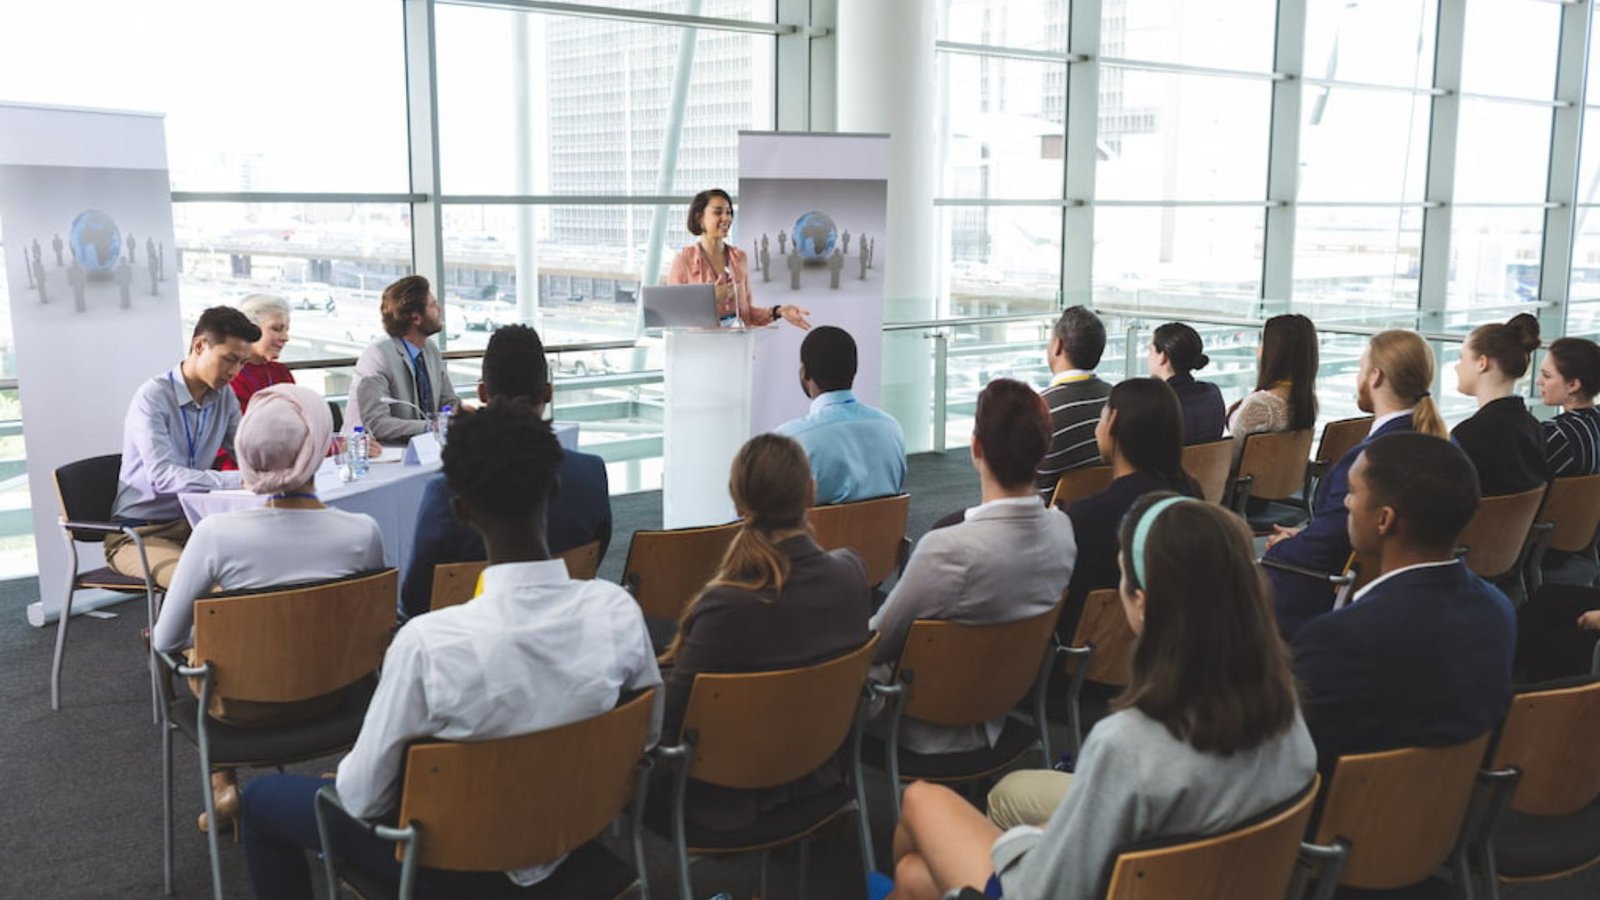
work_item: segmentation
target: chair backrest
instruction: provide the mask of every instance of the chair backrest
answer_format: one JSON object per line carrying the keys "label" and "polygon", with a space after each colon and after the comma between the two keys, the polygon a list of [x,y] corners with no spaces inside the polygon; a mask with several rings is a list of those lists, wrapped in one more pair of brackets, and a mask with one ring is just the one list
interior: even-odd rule
{"label": "chair backrest", "polygon": [[390,570],[304,587],[197,600],[194,608],[195,659],[212,663],[216,697],[261,702],[292,702],[327,695],[377,671],[393,630],[398,580],[396,570]]}
{"label": "chair backrest", "polygon": [[1105,900],[1164,900],[1180,896],[1189,900],[1281,900],[1287,893],[1296,858],[1321,778],[1315,775],[1312,782],[1297,798],[1224,834],[1146,849],[1120,852],[1113,865]]}
{"label": "chair backrest", "polygon": [[1468,549],[1465,558],[1469,569],[1486,578],[1494,578],[1509,572],[1517,565],[1547,487],[1542,485],[1524,492],[1483,498],[1476,512],[1458,539],[1458,544]]}
{"label": "chair backrest", "polygon": [[[109,454],[80,460],[56,468],[53,473],[62,516],[68,520],[105,522],[111,519],[119,481],[121,454]],[[74,540],[85,542],[101,542],[105,536],[99,532],[73,531]]]}
{"label": "chair backrest", "polygon": [[900,655],[896,673],[910,685],[904,709],[906,716],[937,725],[961,726],[978,724],[1003,716],[1025,698],[1038,679],[1041,664],[1061,610],[1060,601],[1049,610],[1021,620],[994,624],[967,624],[938,620],[914,620]]}
{"label": "chair backrest", "polygon": [[491,740],[418,744],[409,748],[402,785],[400,823],[415,823],[422,835],[416,851],[419,865],[454,871],[490,871],[523,868],[558,858],[595,837],[624,810],[633,796],[636,769],[644,754],[657,690],[653,688],[601,715],[530,734]]}
{"label": "chair backrest", "polygon": [[817,769],[836,753],[850,733],[879,636],[874,633],[862,647],[838,657],[807,667],[758,673],[696,674],[683,720],[683,734],[695,733],[691,778],[731,788],[752,789],[787,784]]}
{"label": "chair backrest", "polygon": [[1561,552],[1574,553],[1586,550],[1593,542],[1600,527],[1600,474],[1557,478],[1551,482],[1536,521],[1552,523],[1554,527],[1549,539],[1550,548]]}
{"label": "chair backrest", "polygon": [[910,498],[907,493],[891,496],[811,508],[806,517],[817,543],[826,550],[848,548],[856,550],[866,564],[868,583],[874,585],[881,583],[893,574],[898,566],[908,520]]}
{"label": "chair backrest", "polygon": [[1098,493],[1106,488],[1112,481],[1112,468],[1108,465],[1093,465],[1069,470],[1063,473],[1057,481],[1051,501],[1052,506],[1064,508],[1077,500]]}
{"label": "chair backrest", "polygon": [[1448,857],[1457,842],[1490,734],[1486,733],[1471,740],[1446,747],[1416,747],[1339,757],[1329,783],[1314,842],[1328,845],[1341,838],[1352,846],[1339,884],[1364,889],[1393,889],[1413,885],[1430,876]]}
{"label": "chair backrest", "polygon": [[711,579],[742,523],[736,521],[725,525],[667,530],[637,531],[633,534],[624,568],[623,585],[630,590],[646,616],[663,619],[677,619],[685,606]]}
{"label": "chair backrest", "polygon": [[1253,433],[1246,437],[1237,472],[1238,477],[1251,476],[1250,496],[1257,499],[1276,500],[1287,498],[1303,489],[1314,430],[1308,428],[1294,431]]}
{"label": "chair backrest", "polygon": [[[428,610],[443,609],[447,606],[458,606],[472,599],[478,588],[478,578],[490,564],[482,559],[470,562],[442,563],[433,567],[433,594],[428,599]],[[600,566],[600,541],[591,541],[558,555],[567,566],[567,575],[580,581],[592,581]]]}
{"label": "chair backrest", "polygon": [[1494,755],[1493,769],[1515,766],[1522,771],[1509,804],[1514,811],[1537,816],[1562,816],[1574,813],[1593,802],[1600,793],[1600,680],[1557,688],[1537,689],[1515,695],[1503,726]]}
{"label": "chair backrest", "polygon": [[[1118,590],[1113,588],[1091,591],[1088,595],[1073,638],[1073,647],[1094,646],[1085,675],[1086,680],[1109,686],[1121,687],[1131,683],[1131,669],[1136,637],[1127,621]],[[1069,668],[1076,661],[1068,659]]]}
{"label": "chair backrest", "polygon": [[1182,464],[1185,471],[1200,487],[1204,501],[1218,504],[1222,503],[1226,494],[1232,463],[1234,443],[1232,439],[1223,440],[1185,446],[1182,453]]}
{"label": "chair backrest", "polygon": [[1328,422],[1324,425],[1317,451],[1316,460],[1330,465],[1335,463],[1364,439],[1370,431],[1375,416],[1367,415]]}

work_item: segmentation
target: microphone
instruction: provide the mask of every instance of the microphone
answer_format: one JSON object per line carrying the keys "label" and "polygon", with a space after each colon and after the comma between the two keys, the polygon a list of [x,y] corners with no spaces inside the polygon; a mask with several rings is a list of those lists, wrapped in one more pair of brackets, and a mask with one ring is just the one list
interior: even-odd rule
{"label": "microphone", "polygon": [[380,402],[388,404],[397,404],[411,408],[419,413],[424,419],[433,420],[436,416],[424,410],[416,404],[405,400],[386,395],[380,398]]}

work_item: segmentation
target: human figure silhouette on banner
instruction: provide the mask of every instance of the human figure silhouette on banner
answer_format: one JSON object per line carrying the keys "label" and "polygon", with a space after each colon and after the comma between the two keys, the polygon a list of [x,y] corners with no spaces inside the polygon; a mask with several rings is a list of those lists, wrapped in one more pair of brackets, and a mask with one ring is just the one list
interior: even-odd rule
{"label": "human figure silhouette on banner", "polygon": [[865,280],[869,266],[868,249],[868,241],[864,238],[858,242],[859,280]]}
{"label": "human figure silhouette on banner", "polygon": [[841,271],[844,265],[844,257],[840,249],[836,247],[826,263],[830,274],[830,289],[837,290],[840,286]]}
{"label": "human figure silhouette on banner", "polygon": [[27,288],[31,290],[35,287],[33,272],[33,262],[29,257],[25,246],[24,248],[23,259],[24,264],[23,266],[27,280]]}
{"label": "human figure silhouette on banner", "polygon": [[870,269],[875,267],[875,237],[869,242],[867,255],[868,267]]}
{"label": "human figure silhouette on banner", "polygon": [[771,257],[764,238],[761,246],[759,259],[763,282],[770,282],[770,277]]}
{"label": "human figure silhouette on banner", "polygon": [[800,290],[800,274],[802,263],[801,257],[797,250],[792,250],[787,256],[787,265],[790,275],[791,290]]}
{"label": "human figure silhouette on banner", "polygon": [[64,267],[64,262],[63,251],[64,243],[59,234],[55,234],[52,241],[52,245],[57,266]]}
{"label": "human figure silhouette on banner", "polygon": [[158,277],[158,273],[152,257],[151,263],[148,267],[148,271],[150,280],[150,292],[152,296],[159,296]]}
{"label": "human figure silhouette on banner", "polygon": [[73,295],[74,307],[77,312],[82,313],[86,311],[85,291],[86,287],[86,272],[74,253],[68,271],[68,281]]}
{"label": "human figure silhouette on banner", "polygon": [[49,302],[45,277],[45,269],[44,265],[40,259],[36,258],[33,263],[35,281],[41,304],[46,304]]}
{"label": "human figure silhouette on banner", "polygon": [[164,241],[157,244],[156,265],[159,281],[165,281],[165,262]]}
{"label": "human figure silhouette on banner", "polygon": [[767,254],[770,259],[770,254],[768,254],[769,246],[768,237],[766,233],[763,233],[760,244],[763,254]]}
{"label": "human figure silhouette on banner", "polygon": [[127,258],[129,263],[132,264],[136,262],[137,240],[131,231],[125,235],[125,244],[127,251]]}
{"label": "human figure silhouette on banner", "polygon": [[788,252],[787,247],[787,232],[781,229],[778,234],[779,254],[786,256]]}
{"label": "human figure silhouette on banner", "polygon": [[32,256],[35,263],[42,264],[42,253],[41,246],[36,237],[32,242]]}
{"label": "human figure silhouette on banner", "polygon": [[147,236],[145,246],[146,252],[147,264],[151,271],[153,280],[157,277],[157,256],[155,244],[152,237]]}
{"label": "human figure silhouette on banner", "polygon": [[845,255],[849,254],[850,250],[851,234],[847,229],[843,231],[841,238],[842,244],[842,250]]}
{"label": "human figure silhouette on banner", "polygon": [[132,266],[128,260],[124,259],[118,261],[115,271],[115,281],[119,288],[121,308],[126,309],[131,308],[131,299],[130,292],[132,277]]}

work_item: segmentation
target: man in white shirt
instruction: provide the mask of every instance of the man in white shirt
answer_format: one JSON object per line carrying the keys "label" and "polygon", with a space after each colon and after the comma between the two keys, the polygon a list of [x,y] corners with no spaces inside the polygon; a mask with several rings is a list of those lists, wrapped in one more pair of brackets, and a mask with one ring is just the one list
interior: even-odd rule
{"label": "man in white shirt", "polygon": [[[540,421],[526,403],[497,401],[478,411],[461,411],[453,422],[443,461],[455,514],[482,534],[490,566],[484,573],[482,594],[465,604],[413,619],[399,631],[385,658],[381,679],[354,747],[338,767],[337,791],[350,814],[366,820],[387,820],[398,807],[401,774],[408,743],[422,739],[481,740],[538,732],[612,710],[620,696],[662,683],[640,609],[625,591],[609,582],[571,580],[561,559],[551,559],[546,543],[546,509],[562,452],[548,425]],[[278,774],[248,784],[241,803],[247,861],[257,898],[312,897],[305,850],[318,847],[313,797],[326,780]],[[561,859],[503,874],[421,871],[419,884],[469,897],[506,888],[505,878],[525,886],[549,877]],[[359,823],[337,816],[334,845],[345,864],[394,877],[399,873],[391,844],[371,836]],[[658,736],[661,709],[658,702],[650,742]]]}

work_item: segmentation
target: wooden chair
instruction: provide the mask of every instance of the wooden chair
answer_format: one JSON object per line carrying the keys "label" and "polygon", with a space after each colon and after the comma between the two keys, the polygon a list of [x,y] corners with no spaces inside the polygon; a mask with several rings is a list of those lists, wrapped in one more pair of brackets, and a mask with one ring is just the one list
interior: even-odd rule
{"label": "wooden chair", "polygon": [[1246,437],[1234,480],[1231,505],[1241,516],[1245,516],[1249,500],[1254,499],[1288,502],[1298,506],[1308,503],[1295,496],[1305,488],[1305,476],[1313,434],[1311,428],[1295,431],[1254,433]]}
{"label": "wooden chair", "polygon": [[1096,465],[1071,469],[1061,474],[1056,484],[1051,501],[1052,506],[1064,509],[1074,501],[1093,495],[1105,489],[1113,480],[1111,467],[1107,465]]}
{"label": "wooden chair", "polygon": [[[59,519],[68,554],[67,589],[59,614],[50,678],[51,710],[60,710],[61,676],[73,598],[79,590],[97,589],[126,594],[131,599],[142,596],[146,600],[147,627],[152,633],[163,591],[153,580],[146,560],[142,577],[125,576],[104,565],[81,571],[77,542],[101,545],[107,537],[120,534],[130,536],[144,561],[142,536],[132,527],[111,521],[120,475],[121,454],[110,454],[80,460],[55,469],[53,474],[60,510]],[[146,661],[151,677],[152,718],[159,722],[158,666],[152,653]]]}
{"label": "wooden chair", "polygon": [[622,584],[634,597],[647,617],[676,621],[685,606],[709,581],[742,524],[738,521],[718,526],[634,532],[624,567]]}
{"label": "wooden chair", "polygon": [[[864,685],[879,638],[874,634],[862,647],[834,659],[803,668],[754,673],[695,675],[677,745],[656,747],[655,756],[672,770],[671,818],[666,829],[676,848],[680,897],[692,898],[688,854],[763,851],[798,841],[802,843],[798,895],[805,897],[810,837],[839,814],[855,813],[865,873],[876,869],[860,762],[861,729],[865,716]],[[818,796],[766,811],[754,826],[738,832],[710,831],[685,823],[686,793],[690,779],[732,789],[761,789],[792,783],[834,759],[847,746],[850,781]]]}
{"label": "wooden chair", "polygon": [[[398,882],[373,873],[338,866],[329,826],[329,811],[347,814],[333,785],[323,787],[316,796],[316,812],[329,897],[338,897],[340,877],[367,900],[412,896],[418,867],[467,872],[495,872],[528,867],[566,856],[560,867],[545,880],[513,894],[530,898],[616,898],[630,892],[636,880],[648,894],[642,839],[642,816],[648,769],[645,753],[658,689],[652,688],[598,716],[528,734],[491,740],[418,744],[408,748],[400,796],[399,828],[376,822],[364,822],[379,838],[395,841],[402,872]],[[605,849],[594,839],[626,810],[632,810],[633,868]]]}
{"label": "wooden chair", "polygon": [[1132,659],[1137,638],[1127,621],[1118,590],[1113,588],[1090,591],[1087,597],[1071,643],[1058,649],[1066,659],[1066,671],[1071,675],[1067,691],[1067,710],[1074,755],[1080,750],[1083,736],[1081,705],[1082,686],[1086,680],[1109,689],[1125,687],[1131,680]]}
{"label": "wooden chair", "polygon": [[811,508],[806,518],[818,544],[827,551],[847,547],[858,551],[866,565],[868,584],[879,585],[901,569],[906,558],[908,546],[905,536],[908,518],[910,498],[907,494]]}
{"label": "wooden chair", "polygon": [[1491,811],[1482,835],[1471,850],[1483,879],[1481,897],[1498,898],[1498,883],[1561,878],[1600,863],[1600,751],[1600,680],[1581,678],[1529,689],[1514,698],[1495,747],[1491,771],[1482,774],[1492,793]]}
{"label": "wooden chair", "polygon": [[1375,890],[1399,889],[1420,883],[1448,863],[1459,886],[1467,883],[1465,853],[1457,853],[1477,772],[1490,736],[1486,733],[1468,741],[1445,747],[1415,747],[1339,757],[1327,787],[1311,844],[1302,845],[1302,858],[1322,862],[1312,900],[1331,898],[1338,886]]}
{"label": "wooden chair", "polygon": [[[202,791],[209,822],[218,822],[209,779],[213,768],[278,766],[339,753],[354,745],[394,623],[398,575],[391,569],[322,583],[198,599],[194,609],[194,666],[178,653],[157,654],[170,675],[199,680],[199,698],[174,692],[170,677],[163,678],[162,734],[164,834],[164,885],[169,896],[172,890],[172,739],[175,731],[197,745]],[[258,703],[292,703],[330,697],[331,711],[316,717],[260,727],[243,727],[214,719],[207,713],[213,698]],[[217,827],[210,828],[208,835],[214,897],[222,896]]]}
{"label": "wooden chair", "polygon": [[1378,571],[1378,560],[1352,551],[1347,558],[1344,567],[1338,572],[1324,572],[1304,567],[1271,557],[1262,557],[1257,563],[1264,568],[1277,569],[1325,581],[1336,591],[1331,609],[1341,608],[1353,597],[1354,593],[1376,578]]}
{"label": "wooden chair", "polygon": [[1181,897],[1187,900],[1283,900],[1293,876],[1297,851],[1311,814],[1321,777],[1314,775],[1311,783],[1295,797],[1225,833],[1201,838],[1159,840],[1147,846],[1120,850],[1113,864],[1105,900],[1164,900]]}
{"label": "wooden chair", "polygon": [[1581,554],[1594,561],[1597,535],[1600,531],[1600,474],[1553,479],[1540,509],[1535,518],[1535,542],[1527,566],[1530,595],[1543,585],[1542,563],[1550,550],[1572,554]]}
{"label": "wooden chair", "polygon": [[[435,565],[429,611],[465,603],[475,595],[479,577],[487,565],[486,560]],[[558,555],[566,564],[569,576],[577,580],[591,580],[595,577],[600,558],[600,543],[596,541],[569,550]]]}
{"label": "wooden chair", "polygon": [[[888,738],[882,743],[869,743],[870,753],[882,756],[894,787],[895,813],[898,820],[901,783],[916,780],[950,783],[978,780],[1006,768],[1038,742],[1047,765],[1052,761],[1044,704],[1054,655],[1050,643],[1061,608],[1060,601],[1047,611],[1013,622],[978,625],[923,619],[913,621],[889,685],[872,684],[871,691],[889,698]],[[992,748],[944,754],[922,754],[899,748],[900,728],[907,717],[937,726],[976,726],[1005,716],[1005,727]],[[1034,721],[1028,725],[1007,714],[1030,695],[1034,691]]]}
{"label": "wooden chair", "polygon": [[1329,470],[1352,449],[1363,441],[1369,433],[1375,416],[1367,415],[1332,421],[1324,424],[1316,455],[1309,462],[1305,482],[1305,496],[1309,503],[1314,495],[1315,481],[1325,477]]}
{"label": "wooden chair", "polygon": [[1229,475],[1231,471],[1234,442],[1230,438],[1217,441],[1186,446],[1183,450],[1182,461],[1184,471],[1200,485],[1204,501],[1221,505],[1227,492]]}
{"label": "wooden chair", "polygon": [[1521,493],[1483,498],[1476,512],[1458,539],[1458,555],[1463,555],[1469,568],[1482,577],[1499,582],[1509,581],[1513,601],[1520,603],[1527,595],[1523,572],[1532,544],[1532,527],[1546,491],[1546,486],[1542,485]]}

